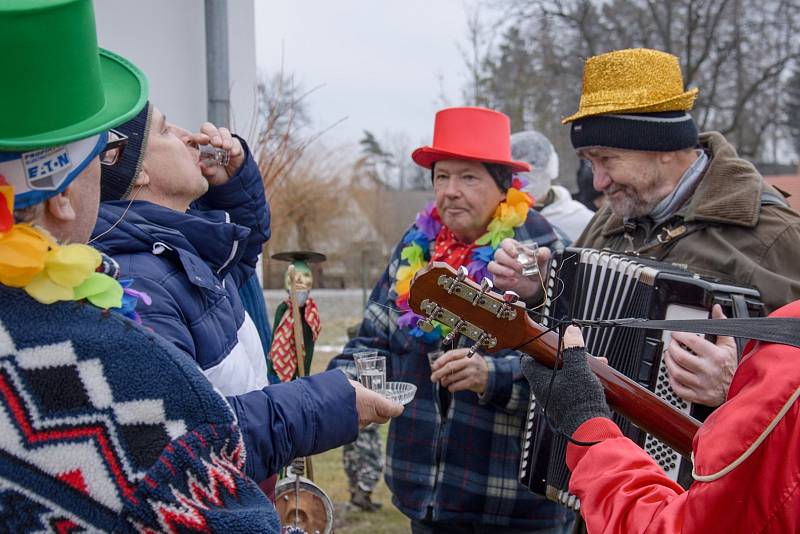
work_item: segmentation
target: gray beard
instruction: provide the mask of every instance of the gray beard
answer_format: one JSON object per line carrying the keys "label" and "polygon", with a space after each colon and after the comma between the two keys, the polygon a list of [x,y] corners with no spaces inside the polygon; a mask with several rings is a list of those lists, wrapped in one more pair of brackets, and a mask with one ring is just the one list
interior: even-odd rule
{"label": "gray beard", "polygon": [[651,213],[656,204],[652,202],[647,203],[637,196],[626,195],[620,200],[613,200],[607,196],[606,198],[614,214],[624,219],[643,217]]}

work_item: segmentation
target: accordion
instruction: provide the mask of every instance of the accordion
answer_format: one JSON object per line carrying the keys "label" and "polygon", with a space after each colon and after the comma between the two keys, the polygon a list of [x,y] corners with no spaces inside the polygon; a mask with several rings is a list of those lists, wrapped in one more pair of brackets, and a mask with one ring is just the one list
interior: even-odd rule
{"label": "accordion", "polygon": [[[720,304],[728,317],[763,316],[763,308],[758,290],[723,283],[691,273],[682,266],[648,260],[613,252],[574,248],[568,248],[553,255],[546,284],[547,297],[542,312],[544,325],[553,320],[606,320],[630,317],[650,319],[708,319],[713,304]],[[605,356],[611,366],[648,389],[680,410],[702,420],[711,412],[708,408],[691,405],[678,397],[670,386],[662,354],[670,339],[670,333],[665,331],[616,327],[584,327],[582,331],[588,352],[596,356]],[[553,433],[531,397],[523,440],[520,467],[520,482],[531,490],[574,510],[580,510],[580,501],[568,492],[569,472],[565,464],[566,438]],[[686,487],[691,480],[691,464],[666,445],[645,433],[615,413],[614,420],[625,435],[645,449],[670,477]]]}

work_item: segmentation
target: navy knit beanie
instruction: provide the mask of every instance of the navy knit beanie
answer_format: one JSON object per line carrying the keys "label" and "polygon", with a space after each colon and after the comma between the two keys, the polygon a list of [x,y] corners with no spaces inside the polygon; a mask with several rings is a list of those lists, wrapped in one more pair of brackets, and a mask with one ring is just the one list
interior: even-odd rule
{"label": "navy knit beanie", "polygon": [[101,201],[111,201],[125,199],[131,191],[135,179],[141,171],[152,115],[152,107],[148,101],[145,106],[134,118],[115,129],[129,138],[120,159],[115,166],[102,166],[101,183]]}
{"label": "navy knit beanie", "polygon": [[571,140],[574,148],[601,147],[646,151],[669,152],[693,147],[698,144],[698,129],[692,117],[684,111],[671,111],[667,112],[634,114],[612,114],[593,116],[575,120],[571,126]]}

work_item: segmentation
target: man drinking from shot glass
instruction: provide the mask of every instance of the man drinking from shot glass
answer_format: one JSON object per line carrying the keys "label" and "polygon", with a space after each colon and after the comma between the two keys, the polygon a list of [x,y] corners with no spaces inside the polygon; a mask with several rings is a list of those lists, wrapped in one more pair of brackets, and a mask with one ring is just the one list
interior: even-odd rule
{"label": "man drinking from shot glass", "polygon": [[[170,123],[159,109],[149,103],[131,120],[118,128],[129,140],[116,167],[103,167],[101,187],[101,206],[92,241],[95,247],[117,260],[123,277],[134,279],[132,288],[149,294],[152,304],[138,308],[143,324],[178,347],[196,362],[211,383],[224,395],[234,397],[267,387],[267,366],[257,329],[241,303],[237,289],[254,273],[256,259],[269,235],[269,213],[259,170],[245,142],[226,129],[206,122],[196,134]],[[245,434],[249,465],[254,466],[249,474],[260,483],[267,477],[260,465],[256,436]],[[251,421],[245,413],[236,413],[243,428],[259,429],[263,414],[255,412]],[[214,147],[218,156],[201,157],[202,146]]]}
{"label": "man drinking from shot glass", "polygon": [[475,107],[444,109],[436,115],[433,144],[416,150],[411,157],[418,165],[431,170],[436,201],[420,212],[393,253],[388,266],[371,295],[358,336],[349,342],[342,354],[332,361],[332,366],[352,367],[352,354],[370,348],[387,357],[387,380],[417,384],[417,395],[401,416],[393,421],[388,434],[386,479],[396,506],[410,519],[413,533],[444,532],[562,532],[566,513],[558,506],[532,494],[517,482],[521,436],[530,392],[519,367],[519,356],[509,351],[468,357],[470,341],[449,334],[439,326],[427,334],[417,327],[417,318],[408,307],[409,286],[414,273],[432,261],[444,261],[455,268],[464,267],[475,282],[491,276],[486,267],[503,239],[533,240],[545,253],[531,252],[542,268],[550,256],[544,247],[560,246],[551,226],[532,207],[533,199],[521,190],[523,183],[513,173],[530,170],[528,164],[511,160],[509,118],[497,111]]}

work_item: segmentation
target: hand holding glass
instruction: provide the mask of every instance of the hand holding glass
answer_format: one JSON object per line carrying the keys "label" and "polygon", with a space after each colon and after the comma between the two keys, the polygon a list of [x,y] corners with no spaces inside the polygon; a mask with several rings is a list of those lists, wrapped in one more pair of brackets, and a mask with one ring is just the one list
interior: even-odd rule
{"label": "hand holding glass", "polygon": [[210,145],[199,145],[200,157],[200,161],[207,167],[212,167],[216,165],[227,166],[230,160],[230,153],[228,150]]}
{"label": "hand holding glass", "polygon": [[536,276],[539,274],[539,270],[537,261],[538,245],[535,241],[530,240],[518,242],[515,259],[522,267],[521,275],[528,277]]}

